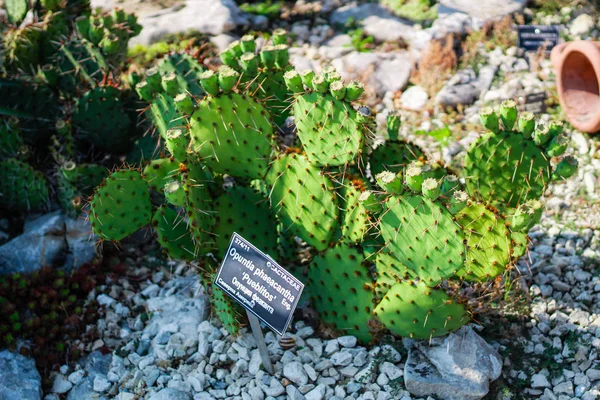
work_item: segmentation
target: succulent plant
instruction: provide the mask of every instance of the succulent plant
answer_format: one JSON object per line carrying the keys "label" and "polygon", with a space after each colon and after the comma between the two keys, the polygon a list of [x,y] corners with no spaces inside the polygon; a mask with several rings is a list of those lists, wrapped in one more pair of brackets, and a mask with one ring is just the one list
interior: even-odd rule
{"label": "succulent plant", "polygon": [[[462,180],[440,163],[428,161],[423,150],[399,138],[400,117],[388,115],[388,140],[373,149],[374,115],[356,103],[364,88],[357,82],[343,83],[337,71],[327,67],[318,75],[311,71],[296,72],[289,65],[284,32],[275,32],[270,43],[259,50],[255,38],[246,36],[220,54],[224,65],[215,71],[184,55],[169,56],[137,82],[136,91],[149,106],[148,114],[170,156],[152,160],[141,175],[137,170],[119,170],[110,175],[92,197],[90,218],[94,230],[102,239],[117,240],[151,223],[160,244],[170,257],[187,260],[221,259],[233,232],[239,232],[273,257],[287,260],[296,272],[299,263],[309,264],[306,274],[312,304],[324,323],[367,342],[384,329],[398,335],[422,339],[443,335],[466,323],[471,317],[460,287],[494,279],[506,272],[527,249],[527,232],[539,219],[543,204],[538,200],[553,174],[559,180],[574,174],[576,163],[566,156],[551,173],[549,158],[562,155],[567,142],[560,134],[560,123],[547,128],[533,126],[528,114],[517,121],[515,107],[505,102],[498,115],[485,111],[482,122],[491,131],[469,150]],[[206,271],[200,276],[210,294],[215,312],[229,332],[236,332],[243,320],[231,300],[211,284],[214,274]],[[273,140],[288,115],[295,121],[300,148],[284,147]],[[531,168],[544,179],[539,182],[525,173],[520,160],[535,155]],[[517,187],[527,194],[511,204]],[[507,176],[507,162],[514,166],[515,178]],[[151,196],[150,190],[165,197]],[[485,162],[491,155],[494,165]]]}
{"label": "succulent plant", "polygon": [[466,155],[463,173],[469,194],[474,197],[479,197],[506,212],[530,199],[537,199],[541,197],[553,179],[567,179],[575,172],[576,168],[567,167],[571,165],[576,166],[576,161],[570,157],[553,168],[552,158],[561,156],[567,149],[568,140],[562,132],[562,123],[558,121],[545,125],[540,123],[536,125],[532,114],[524,111],[518,119],[515,101],[507,100],[502,103],[498,113],[490,108],[482,109],[481,118],[484,127],[490,131],[471,144]]}

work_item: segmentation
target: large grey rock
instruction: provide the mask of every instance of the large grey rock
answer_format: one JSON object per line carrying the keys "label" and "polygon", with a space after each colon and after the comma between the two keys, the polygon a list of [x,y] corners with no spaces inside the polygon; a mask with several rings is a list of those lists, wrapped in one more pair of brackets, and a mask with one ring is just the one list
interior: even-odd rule
{"label": "large grey rock", "polygon": [[166,34],[186,31],[192,29],[206,34],[217,35],[231,31],[241,25],[247,25],[249,21],[238,8],[234,0],[186,0],[185,5],[172,7],[142,18],[138,21],[143,27],[141,34],[130,41],[131,44],[149,44],[157,41]]}
{"label": "large grey rock", "polygon": [[36,368],[34,360],[23,356],[17,353],[13,353],[6,350],[0,352],[0,400],[38,400],[42,398],[41,378]]}
{"label": "large grey rock", "polygon": [[458,12],[467,14],[475,19],[479,19],[481,23],[486,21],[499,19],[509,14],[520,11],[524,8],[528,0],[487,0],[483,1],[479,0],[439,0],[440,5],[438,11],[438,15],[441,16]]}
{"label": "large grey rock", "polygon": [[96,256],[94,238],[91,234],[91,228],[86,226],[83,218],[73,219],[66,216],[59,211],[42,216],[25,224],[23,234],[0,246],[0,274],[23,273],[30,273],[43,267],[48,266],[70,270],[90,261]]}
{"label": "large grey rock", "polygon": [[413,66],[413,59],[408,52],[404,51],[392,52],[384,53],[380,52],[362,53],[354,51],[343,57],[333,60],[331,64],[336,68],[345,79],[355,79],[360,80],[366,84],[366,86],[373,88],[377,94],[382,96],[387,92],[395,92],[404,88],[408,82]]}
{"label": "large grey rock", "polygon": [[400,39],[410,42],[414,34],[415,30],[412,23],[401,19],[394,15],[387,9],[381,5],[376,3],[369,3],[357,5],[356,3],[351,3],[337,9],[330,15],[330,22],[334,25],[343,25],[347,23],[350,18],[361,24],[366,34],[372,36],[379,41],[396,41]]}
{"label": "large grey rock", "polygon": [[409,350],[408,359],[405,365],[404,377],[407,390],[417,396],[435,395],[444,400],[475,400],[483,398],[489,392],[489,383],[500,376],[502,368],[502,359],[495,349],[488,344],[469,327],[464,327],[444,338],[435,338],[431,342],[427,341],[414,342]]}

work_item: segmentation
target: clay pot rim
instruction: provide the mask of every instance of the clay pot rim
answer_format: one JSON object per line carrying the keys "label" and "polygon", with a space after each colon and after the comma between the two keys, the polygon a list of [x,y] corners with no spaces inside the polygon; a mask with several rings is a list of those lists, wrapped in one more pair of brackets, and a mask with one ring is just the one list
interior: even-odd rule
{"label": "clay pot rim", "polygon": [[[573,53],[578,53],[584,56],[591,64],[595,74],[598,87],[600,90],[600,42],[582,40],[563,43],[555,47],[551,54],[551,61],[556,71],[556,77],[557,89],[561,106],[566,114],[567,109],[565,100],[563,95],[564,91],[562,79],[558,72],[562,75],[562,67],[559,72],[558,65],[562,65],[565,59]],[[583,132],[596,132],[600,127],[596,121],[592,120],[587,123],[582,123],[574,121],[570,121],[575,128]],[[596,54],[596,57],[589,57],[588,54]]]}

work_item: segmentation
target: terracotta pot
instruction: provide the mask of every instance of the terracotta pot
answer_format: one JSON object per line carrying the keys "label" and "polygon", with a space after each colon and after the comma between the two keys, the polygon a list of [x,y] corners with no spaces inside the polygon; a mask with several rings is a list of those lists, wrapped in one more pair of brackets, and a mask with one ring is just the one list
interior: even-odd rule
{"label": "terracotta pot", "polygon": [[557,88],[561,105],[566,114],[569,121],[574,127],[583,132],[592,133],[600,131],[600,42],[584,41],[561,43],[551,51],[551,61],[556,71],[557,83]]}

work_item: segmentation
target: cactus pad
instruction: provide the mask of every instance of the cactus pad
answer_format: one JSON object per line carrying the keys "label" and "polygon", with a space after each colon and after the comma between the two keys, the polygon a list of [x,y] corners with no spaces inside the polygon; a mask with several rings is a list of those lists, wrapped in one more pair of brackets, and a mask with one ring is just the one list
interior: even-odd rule
{"label": "cactus pad", "polygon": [[363,204],[359,199],[361,193],[361,189],[366,188],[366,184],[361,179],[356,179],[349,182],[339,190],[342,211],[341,226],[342,241],[349,243],[358,243],[362,242],[371,226],[371,222],[368,213]]}
{"label": "cactus pad", "polygon": [[154,231],[158,237],[158,241],[169,257],[173,259],[192,261],[196,259],[195,246],[183,216],[176,211],[164,205],[156,210],[152,219],[152,224]]}
{"label": "cactus pad", "polygon": [[309,161],[316,166],[334,166],[343,165],[352,161],[360,154],[364,141],[364,129],[358,119],[357,114],[350,103],[337,99],[331,95],[317,92],[312,92],[298,96],[293,106],[293,113],[299,137],[306,151]]}
{"label": "cactus pad", "polygon": [[388,141],[375,149],[370,156],[369,161],[372,174],[374,176],[384,171],[389,171],[397,173],[403,170],[405,166],[423,157],[424,153],[418,146],[404,141]]}
{"label": "cactus pad", "polygon": [[230,93],[217,96],[209,96],[200,103],[197,111],[192,115],[190,132],[192,149],[199,155],[202,162],[218,173],[228,174],[236,177],[253,179],[263,177],[267,169],[272,149],[272,137],[273,131],[268,112],[261,104],[249,96],[235,93]]}
{"label": "cactus pad", "polygon": [[398,261],[391,252],[385,250],[378,253],[375,259],[376,275],[375,292],[378,299],[382,299],[385,294],[397,283],[409,278],[409,272],[408,268]]}
{"label": "cactus pad", "polygon": [[313,297],[312,301],[315,308],[320,314],[323,321],[332,325],[344,335],[355,335],[362,343],[368,343],[371,338],[368,323],[372,318],[374,293],[371,285],[372,281],[368,269],[363,265],[364,257],[359,251],[346,245],[338,245],[315,257],[309,268],[308,276],[309,280],[308,286],[312,287]]}
{"label": "cactus pad", "polygon": [[100,150],[108,152],[120,152],[126,150],[132,141],[129,131],[131,121],[124,109],[121,100],[121,94],[119,90],[110,86],[108,87],[98,87],[87,92],[83,96],[77,100],[73,116],[73,124],[82,132],[84,137],[92,143]]}
{"label": "cactus pad", "polygon": [[274,257],[277,253],[278,234],[276,228],[276,221],[272,214],[267,200],[251,188],[237,186],[220,196],[217,200],[217,213],[215,233],[219,255],[224,255],[230,241],[232,233],[236,232],[249,240],[264,252]]}
{"label": "cactus pad", "polygon": [[115,171],[109,175],[95,193],[91,201],[91,210],[89,216],[93,230],[100,238],[117,241],[133,233],[150,222],[152,217],[152,206],[148,186],[138,171],[124,169]]}
{"label": "cactus pad", "polygon": [[162,193],[164,189],[165,184],[174,179],[179,179],[180,173],[180,163],[172,158],[163,158],[161,159],[153,160],[144,168],[143,177],[151,188],[156,191]]}
{"label": "cactus pad", "polygon": [[401,263],[407,267],[410,275],[414,278],[418,277],[429,286],[437,285],[442,279],[453,276],[463,265],[465,250],[463,243],[464,236],[461,230],[443,204],[418,196],[409,196],[400,198],[390,197],[386,203],[386,208],[380,222],[381,233],[387,244],[387,247]]}
{"label": "cactus pad", "polygon": [[505,220],[483,206],[479,204],[470,204],[456,215],[456,221],[462,226],[467,242],[467,252],[465,262],[465,267],[458,272],[458,276],[463,276],[469,280],[482,281],[491,279],[505,271],[510,262],[512,253],[511,240]]}
{"label": "cactus pad", "polygon": [[212,286],[211,304],[216,315],[223,324],[226,330],[232,335],[237,335],[239,329],[241,324],[241,314],[236,303],[220,289],[214,286]]}
{"label": "cactus pad", "polygon": [[310,164],[305,156],[293,153],[278,158],[270,168],[266,179],[270,187],[270,201],[273,209],[284,227],[285,232],[289,231],[299,237],[318,250],[323,250],[327,248],[337,225],[338,216],[337,199],[332,189],[333,185],[329,179],[321,173],[321,171]]}
{"label": "cactus pad", "polygon": [[194,96],[200,96],[204,93],[199,83],[199,77],[203,70],[202,66],[191,55],[184,53],[175,53],[165,56],[158,64],[158,69],[161,75],[164,76],[170,73],[176,73],[181,93],[188,92]]}
{"label": "cactus pad", "polygon": [[393,333],[405,337],[410,337],[416,339],[428,339],[446,334],[457,329],[469,321],[469,316],[462,305],[455,302],[442,291],[433,289],[421,282],[414,284],[404,282],[395,284],[388,292],[376,308],[373,314]]}
{"label": "cactus pad", "polygon": [[45,179],[41,172],[35,171],[30,165],[13,158],[0,161],[0,207],[6,208],[10,210],[21,211],[37,211],[42,209],[48,201],[49,193],[47,184]]}

